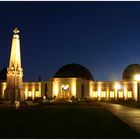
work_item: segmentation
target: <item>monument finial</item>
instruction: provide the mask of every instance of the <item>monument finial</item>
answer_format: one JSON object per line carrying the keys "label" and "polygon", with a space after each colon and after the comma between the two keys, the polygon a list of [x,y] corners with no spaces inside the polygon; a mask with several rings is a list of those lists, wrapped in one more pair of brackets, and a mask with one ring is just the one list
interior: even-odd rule
{"label": "monument finial", "polygon": [[20,32],[17,27],[13,30],[14,34],[18,34]]}

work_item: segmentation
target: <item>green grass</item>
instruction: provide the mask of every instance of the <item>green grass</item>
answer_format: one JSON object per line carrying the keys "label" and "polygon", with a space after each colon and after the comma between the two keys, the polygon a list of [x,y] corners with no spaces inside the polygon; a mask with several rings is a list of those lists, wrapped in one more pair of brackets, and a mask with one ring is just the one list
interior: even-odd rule
{"label": "green grass", "polygon": [[140,135],[137,133],[135,131],[109,112],[95,103],[82,103],[80,104],[63,104],[47,105],[47,107],[39,107],[31,109],[23,109],[19,110],[13,109],[1,109],[0,112],[0,117],[1,121],[0,126],[0,138],[140,138]]}

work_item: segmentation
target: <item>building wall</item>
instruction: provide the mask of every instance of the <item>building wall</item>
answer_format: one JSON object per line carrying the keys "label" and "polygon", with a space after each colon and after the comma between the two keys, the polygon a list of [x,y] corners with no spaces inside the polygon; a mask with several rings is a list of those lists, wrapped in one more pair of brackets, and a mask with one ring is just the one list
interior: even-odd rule
{"label": "building wall", "polygon": [[[56,98],[70,98],[74,96],[76,98],[91,98],[92,100],[101,101],[107,101],[126,100],[132,100],[136,101],[140,100],[140,96],[138,96],[138,89],[140,93],[140,83],[139,83],[136,81],[128,81],[114,82],[110,82],[94,81],[84,80],[81,78],[52,78],[47,81],[43,82],[24,82],[23,84],[23,88],[25,96],[26,99],[30,98],[34,100],[35,98],[39,98],[44,96],[48,96],[50,98],[56,96]],[[1,82],[0,85],[0,99],[3,99],[4,97],[4,91],[6,88],[6,82]]]}
{"label": "building wall", "polygon": [[47,82],[40,82],[41,84],[41,97],[46,96],[48,91],[48,86]]}
{"label": "building wall", "polygon": [[89,98],[89,80],[83,80],[84,92],[84,96],[85,98]]}
{"label": "building wall", "polygon": [[50,99],[52,97],[53,89],[53,83],[52,79],[49,79],[47,82],[47,86],[48,90],[47,88],[47,94]]}
{"label": "building wall", "polygon": [[79,98],[83,97],[82,96],[82,86],[83,82],[81,78],[77,78],[76,81],[76,96],[74,97]]}
{"label": "building wall", "polygon": [[102,100],[106,101],[119,100],[133,100],[137,101],[138,100],[137,95],[138,95],[138,91],[137,82],[135,81],[129,81],[113,82],[100,82],[90,81],[90,89],[89,87],[90,91],[90,97],[95,100],[100,100],[98,101]]}
{"label": "building wall", "polygon": [[25,93],[25,99],[30,98],[32,98],[34,101],[34,98],[39,97],[41,97],[41,82],[24,82],[23,85],[23,89]]}
{"label": "building wall", "polygon": [[[68,91],[70,91],[65,94],[69,94],[68,95],[68,98],[70,98],[74,96],[76,98],[89,98],[89,82],[88,80],[84,80],[81,78],[51,78],[53,79],[49,80],[49,85],[50,85],[49,87],[53,86],[51,87],[53,87],[52,90],[52,97],[56,96],[58,98],[67,98],[67,97],[63,97],[63,86],[64,87],[68,86]],[[51,94],[51,92],[48,93]],[[65,93],[65,90],[64,92]]]}

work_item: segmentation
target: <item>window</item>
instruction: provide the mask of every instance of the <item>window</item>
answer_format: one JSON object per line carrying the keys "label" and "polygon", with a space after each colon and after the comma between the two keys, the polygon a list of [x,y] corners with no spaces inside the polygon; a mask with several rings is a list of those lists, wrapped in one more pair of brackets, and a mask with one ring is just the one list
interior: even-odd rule
{"label": "window", "polygon": [[122,91],[117,92],[119,93],[119,98],[123,98],[123,91]]}
{"label": "window", "polygon": [[32,91],[28,91],[28,97],[32,97]]}
{"label": "window", "polygon": [[97,98],[98,96],[98,92],[97,91],[93,91],[93,98]]}
{"label": "window", "polygon": [[110,91],[110,98],[114,98],[115,96],[115,92],[114,91]]}
{"label": "window", "polygon": [[35,91],[35,97],[40,97],[40,92],[39,91]]}
{"label": "window", "polygon": [[132,98],[132,91],[127,91],[127,98]]}
{"label": "window", "polygon": [[101,91],[101,97],[104,98],[106,97],[106,91]]}

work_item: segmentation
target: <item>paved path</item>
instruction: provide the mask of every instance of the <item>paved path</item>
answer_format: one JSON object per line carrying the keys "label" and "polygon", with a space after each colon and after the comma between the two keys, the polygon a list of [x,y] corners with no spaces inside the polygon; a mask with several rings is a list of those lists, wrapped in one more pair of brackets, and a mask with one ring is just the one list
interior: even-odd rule
{"label": "paved path", "polygon": [[137,109],[129,107],[123,105],[108,103],[98,103],[100,104],[108,110],[110,111],[116,116],[126,123],[133,128],[138,132],[140,133],[140,109]]}

